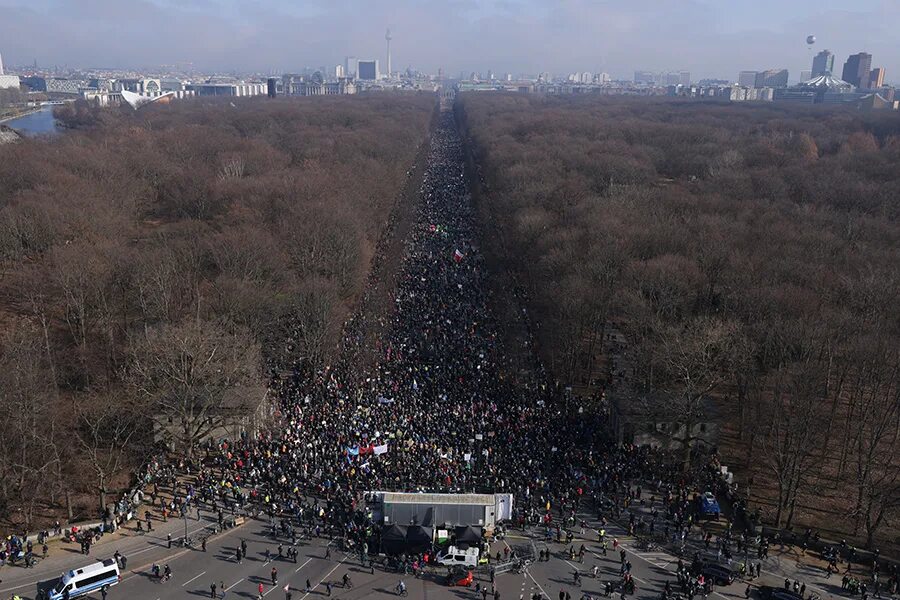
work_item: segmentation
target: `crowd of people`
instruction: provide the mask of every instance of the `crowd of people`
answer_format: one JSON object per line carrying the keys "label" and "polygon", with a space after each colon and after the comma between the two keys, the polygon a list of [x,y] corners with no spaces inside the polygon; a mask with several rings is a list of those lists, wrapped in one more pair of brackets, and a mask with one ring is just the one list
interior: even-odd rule
{"label": "crowd of people", "polygon": [[[450,112],[443,112],[432,136],[428,164],[423,178],[418,216],[406,246],[394,300],[394,310],[376,347],[378,359],[369,371],[357,373],[352,361],[343,360],[312,375],[295,371],[291,376],[273,375],[272,387],[280,400],[280,428],[259,434],[210,444],[203,465],[193,466],[196,482],[170,503],[176,512],[204,502],[218,510],[241,507],[270,514],[273,534],[292,539],[326,533],[365,560],[368,551],[379,549],[379,530],[367,508],[367,490],[514,493],[517,525],[541,525],[560,542],[563,528],[577,527],[579,507],[597,506],[604,555],[606,546],[602,527],[632,502],[643,503],[648,497],[630,487],[635,478],[653,482],[666,517],[664,535],[683,538],[692,525],[690,485],[666,453],[646,447],[614,446],[600,432],[602,419],[592,406],[581,406],[550,381],[537,362],[535,369],[517,370],[505,355],[498,324],[490,312],[484,258],[478,251],[475,210],[465,174],[463,149]],[[628,513],[630,533],[654,533],[656,518],[646,522]],[[746,539],[725,537],[717,549],[730,555],[732,542],[741,550]],[[630,566],[624,560],[619,587],[631,588]],[[343,344],[357,344],[365,337],[355,330]],[[178,488],[173,471],[172,489]]]}

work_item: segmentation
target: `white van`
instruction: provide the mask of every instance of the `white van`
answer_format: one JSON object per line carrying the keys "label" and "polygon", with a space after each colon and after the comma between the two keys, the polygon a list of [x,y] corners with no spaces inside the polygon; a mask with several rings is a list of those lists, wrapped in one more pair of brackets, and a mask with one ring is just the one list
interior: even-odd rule
{"label": "white van", "polygon": [[456,565],[474,568],[478,566],[479,556],[479,549],[475,547],[471,547],[465,550],[458,549],[454,546],[450,546],[447,551],[438,555],[437,559],[437,563],[443,566],[451,567]]}
{"label": "white van", "polygon": [[66,590],[69,598],[76,598],[97,591],[106,586],[112,586],[120,582],[119,568],[115,559],[110,558],[63,574],[60,581],[49,593],[49,600],[62,600]]}

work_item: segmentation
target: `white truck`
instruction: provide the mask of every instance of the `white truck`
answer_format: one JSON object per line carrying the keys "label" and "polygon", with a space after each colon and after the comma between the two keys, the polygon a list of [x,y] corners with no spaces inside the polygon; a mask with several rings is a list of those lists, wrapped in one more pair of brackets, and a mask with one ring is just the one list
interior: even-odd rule
{"label": "white truck", "polygon": [[465,550],[459,549],[454,546],[450,546],[445,552],[437,554],[437,563],[443,566],[450,567],[457,565],[467,567],[474,568],[478,566],[479,557],[480,553],[478,547],[471,547]]}

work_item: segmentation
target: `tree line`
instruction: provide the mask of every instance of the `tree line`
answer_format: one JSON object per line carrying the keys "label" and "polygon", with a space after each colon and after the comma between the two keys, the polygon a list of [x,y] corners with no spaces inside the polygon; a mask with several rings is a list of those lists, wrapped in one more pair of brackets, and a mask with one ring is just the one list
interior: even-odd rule
{"label": "tree line", "polygon": [[267,377],[272,371],[315,371],[327,363],[346,317],[362,292],[372,257],[418,148],[427,133],[436,101],[427,94],[297,100],[240,99],[180,102],[133,111],[128,108],[104,110],[81,102],[58,109],[56,116],[70,131],[52,140],[26,140],[0,148],[0,398],[6,416],[0,424],[0,513],[26,528],[39,517],[67,505],[69,514],[107,504],[109,492],[127,485],[131,471],[160,441],[189,457],[201,439],[222,427],[226,416],[264,412]]}
{"label": "tree line", "polygon": [[825,526],[872,546],[887,539],[900,514],[900,232],[900,117],[894,112],[865,114],[841,108],[503,94],[462,94],[455,108],[483,180],[481,207],[503,242],[499,262],[520,281],[543,361],[565,385],[592,385],[607,398],[617,395],[639,402],[648,420],[674,421],[680,434],[673,440],[689,462],[696,424],[710,419],[709,406],[715,406],[724,427],[722,460],[738,472],[768,522],[781,526]]}

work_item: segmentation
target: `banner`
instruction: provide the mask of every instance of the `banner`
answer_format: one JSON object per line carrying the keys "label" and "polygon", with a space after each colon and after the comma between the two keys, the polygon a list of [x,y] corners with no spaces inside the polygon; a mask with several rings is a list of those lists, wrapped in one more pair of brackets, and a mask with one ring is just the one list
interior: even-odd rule
{"label": "banner", "polygon": [[381,455],[387,453],[388,449],[388,444],[385,443],[385,444],[374,446],[374,453],[376,456]]}

